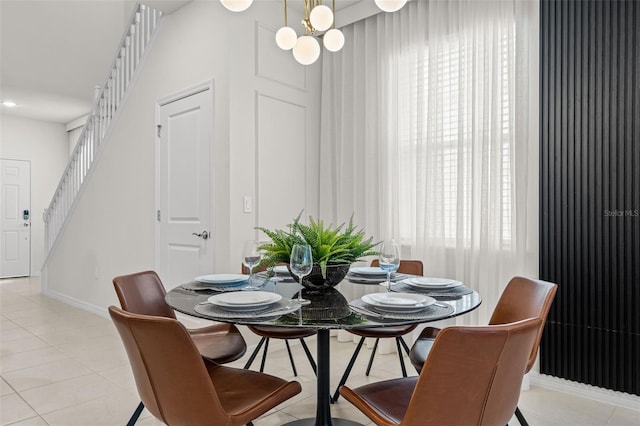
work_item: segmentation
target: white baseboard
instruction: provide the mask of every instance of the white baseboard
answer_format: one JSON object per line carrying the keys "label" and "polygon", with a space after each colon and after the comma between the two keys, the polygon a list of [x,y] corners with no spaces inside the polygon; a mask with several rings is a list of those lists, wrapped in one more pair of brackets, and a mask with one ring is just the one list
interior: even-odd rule
{"label": "white baseboard", "polygon": [[89,312],[105,318],[109,318],[108,311],[106,308],[101,307],[84,302],[64,294],[51,290],[47,288],[43,288],[42,291],[45,295],[52,298],[63,302],[75,307]]}
{"label": "white baseboard", "polygon": [[640,411],[640,396],[610,390],[586,384],[571,381],[551,376],[540,374],[533,371],[528,375],[531,385],[572,395],[625,408],[633,410]]}

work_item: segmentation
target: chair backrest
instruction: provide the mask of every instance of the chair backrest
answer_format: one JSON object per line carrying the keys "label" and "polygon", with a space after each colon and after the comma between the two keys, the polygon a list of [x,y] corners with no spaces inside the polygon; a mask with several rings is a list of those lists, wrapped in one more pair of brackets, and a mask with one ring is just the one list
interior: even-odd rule
{"label": "chair backrest", "polygon": [[110,305],[109,312],[124,344],[135,379],[140,397],[145,406],[153,415],[167,424],[197,425],[202,424],[227,424],[229,416],[223,409],[201,356],[184,326],[175,319],[131,313]]}
{"label": "chair backrest", "polygon": [[[423,265],[422,261],[418,260],[400,260],[399,267],[397,271],[399,273],[416,275],[421,276],[423,275]],[[370,266],[375,267],[379,266],[379,259],[375,259],[371,261]]]}
{"label": "chair backrest", "polygon": [[161,316],[176,319],[174,311],[165,301],[166,291],[157,273],[153,271],[145,271],[137,273],[115,277],[113,280],[114,287],[122,308],[128,312],[145,315],[150,315]]}
{"label": "chair backrest", "polygon": [[428,425],[504,425],[508,423],[516,408],[529,353],[541,321],[538,317],[509,324],[478,327],[468,327],[456,326],[444,328],[438,335],[423,367],[401,425],[423,424]]}
{"label": "chair backrest", "polygon": [[512,323],[523,319],[535,317],[543,319],[541,325],[532,348],[527,366],[527,372],[531,369],[535,362],[546,319],[557,290],[557,285],[549,282],[521,277],[514,277],[509,282],[503,292],[494,310],[489,323],[490,325]]}

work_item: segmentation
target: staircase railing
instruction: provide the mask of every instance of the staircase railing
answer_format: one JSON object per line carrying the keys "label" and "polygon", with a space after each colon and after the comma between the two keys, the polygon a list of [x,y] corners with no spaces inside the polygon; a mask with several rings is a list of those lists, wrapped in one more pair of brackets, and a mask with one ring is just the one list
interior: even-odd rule
{"label": "staircase railing", "polygon": [[128,88],[156,31],[163,12],[138,3],[133,13],[114,59],[112,68],[104,85],[95,100],[90,114],[69,160],[49,206],[43,214],[45,225],[45,262],[51,252],[75,205],[84,183],[105,142],[111,126],[119,110]]}

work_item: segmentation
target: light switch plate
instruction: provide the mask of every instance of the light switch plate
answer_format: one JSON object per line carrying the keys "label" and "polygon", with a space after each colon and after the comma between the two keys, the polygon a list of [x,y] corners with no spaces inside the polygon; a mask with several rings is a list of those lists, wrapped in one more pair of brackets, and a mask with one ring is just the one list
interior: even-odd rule
{"label": "light switch plate", "polygon": [[253,211],[253,207],[252,198],[251,196],[244,196],[243,201],[243,209],[244,213],[250,213]]}

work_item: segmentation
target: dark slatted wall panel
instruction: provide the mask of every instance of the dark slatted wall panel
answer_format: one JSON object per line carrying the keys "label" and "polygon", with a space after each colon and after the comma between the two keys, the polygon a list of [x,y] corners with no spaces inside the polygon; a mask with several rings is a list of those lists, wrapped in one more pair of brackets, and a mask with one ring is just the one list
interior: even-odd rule
{"label": "dark slatted wall panel", "polygon": [[640,1],[587,1],[543,0],[541,4],[541,185],[540,278],[558,283],[559,290],[551,312],[540,350],[542,373],[640,396]]}

